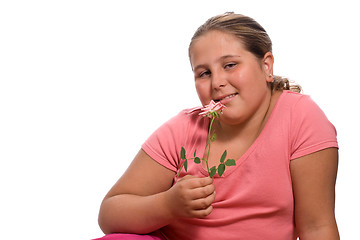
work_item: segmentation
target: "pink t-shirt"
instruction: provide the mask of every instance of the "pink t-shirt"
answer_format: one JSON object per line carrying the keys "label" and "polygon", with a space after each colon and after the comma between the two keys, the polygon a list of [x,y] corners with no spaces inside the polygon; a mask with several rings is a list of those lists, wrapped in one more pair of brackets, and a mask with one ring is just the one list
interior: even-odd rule
{"label": "pink t-shirt", "polygon": [[[313,102],[309,96],[288,91],[284,91],[279,98],[267,123],[259,136],[242,157],[236,161],[236,166],[228,167],[222,177],[215,176],[214,183],[216,190],[216,197],[212,205],[214,209],[210,215],[202,219],[180,219],[161,229],[162,233],[169,239],[193,240],[218,239],[225,240],[229,239],[246,240],[291,240],[297,238],[294,222],[294,203],[289,165],[290,161],[305,155],[330,147],[338,147],[335,128],[328,120],[320,108]],[[177,172],[180,164],[180,150],[183,145],[189,155],[193,154],[196,148],[198,157],[203,157],[208,133],[209,119],[198,116],[198,111],[192,112],[184,110],[163,125],[148,138],[141,148],[156,161],[168,169]],[[207,171],[199,164],[189,161],[188,172],[182,170],[180,178],[187,174],[202,177],[207,176]]]}

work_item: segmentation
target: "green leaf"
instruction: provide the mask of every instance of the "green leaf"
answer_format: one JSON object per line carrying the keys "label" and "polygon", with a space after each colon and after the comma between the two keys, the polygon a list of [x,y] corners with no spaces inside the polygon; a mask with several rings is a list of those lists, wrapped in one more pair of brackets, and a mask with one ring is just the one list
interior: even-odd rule
{"label": "green leaf", "polygon": [[199,157],[195,157],[194,162],[198,164],[202,162],[201,161]]}
{"label": "green leaf", "polygon": [[223,174],[225,170],[225,164],[221,163],[218,167],[218,175],[221,177]]}
{"label": "green leaf", "polygon": [[210,137],[210,141],[213,142],[215,141],[217,137],[216,133],[215,133]]}
{"label": "green leaf", "polygon": [[184,168],[187,173],[187,168],[188,162],[186,159],[184,162]]}
{"label": "green leaf", "polygon": [[210,170],[209,176],[212,178],[216,173],[217,170],[215,166],[213,166]]}
{"label": "green leaf", "polygon": [[194,152],[194,157],[196,157],[196,150],[197,152],[196,148]]}
{"label": "green leaf", "polygon": [[223,163],[224,163],[225,159],[227,155],[227,151],[225,150],[221,157],[220,162]]}
{"label": "green leaf", "polygon": [[226,166],[235,166],[236,165],[236,161],[233,159],[228,159],[225,163]]}
{"label": "green leaf", "polygon": [[186,155],[184,147],[181,147],[181,150],[180,155],[181,159],[185,160],[186,159]]}

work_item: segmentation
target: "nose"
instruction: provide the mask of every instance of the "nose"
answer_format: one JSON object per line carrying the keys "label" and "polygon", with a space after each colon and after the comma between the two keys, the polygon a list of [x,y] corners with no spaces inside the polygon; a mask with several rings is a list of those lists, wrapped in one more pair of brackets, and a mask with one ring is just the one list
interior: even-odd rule
{"label": "nose", "polygon": [[227,82],[225,73],[220,70],[213,72],[212,75],[212,88],[216,90],[220,89],[226,86]]}

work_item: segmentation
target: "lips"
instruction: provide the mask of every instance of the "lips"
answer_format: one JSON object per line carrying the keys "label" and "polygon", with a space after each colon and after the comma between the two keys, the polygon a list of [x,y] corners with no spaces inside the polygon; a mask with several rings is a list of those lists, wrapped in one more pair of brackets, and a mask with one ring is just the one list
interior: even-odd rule
{"label": "lips", "polygon": [[225,95],[219,98],[214,100],[215,102],[219,102],[220,100],[220,102],[224,101],[228,101],[226,100],[229,99],[239,94],[237,93],[232,93],[234,94],[226,95]]}

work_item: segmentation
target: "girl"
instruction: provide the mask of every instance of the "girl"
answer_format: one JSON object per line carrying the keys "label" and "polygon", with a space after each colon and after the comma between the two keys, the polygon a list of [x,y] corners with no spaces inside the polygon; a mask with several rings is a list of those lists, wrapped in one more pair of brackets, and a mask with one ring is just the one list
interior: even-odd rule
{"label": "girl", "polygon": [[[182,111],[154,132],[145,143],[127,170],[105,197],[100,209],[99,222],[101,228],[107,235],[102,239],[223,239],[293,240],[298,237],[302,240],[339,239],[334,213],[335,185],[338,157],[336,130],[316,104],[307,96],[299,93],[299,86],[289,86],[288,80],[273,75],[273,64],[272,43],[265,30],[252,18],[232,13],[212,17],[196,31],[189,46],[189,57],[194,74],[196,90],[202,104],[207,105],[212,100],[226,106],[219,118],[213,123],[210,134],[216,133],[216,140],[211,143],[211,152],[207,143],[210,119],[199,116],[200,110],[194,109]],[[187,172],[181,170],[178,179],[176,176],[182,163],[180,152],[182,147],[189,152],[208,159],[208,166],[218,166],[222,154],[225,148],[229,158],[236,159],[236,166],[228,167],[221,177],[217,174],[210,179],[205,165],[188,161]]]}

